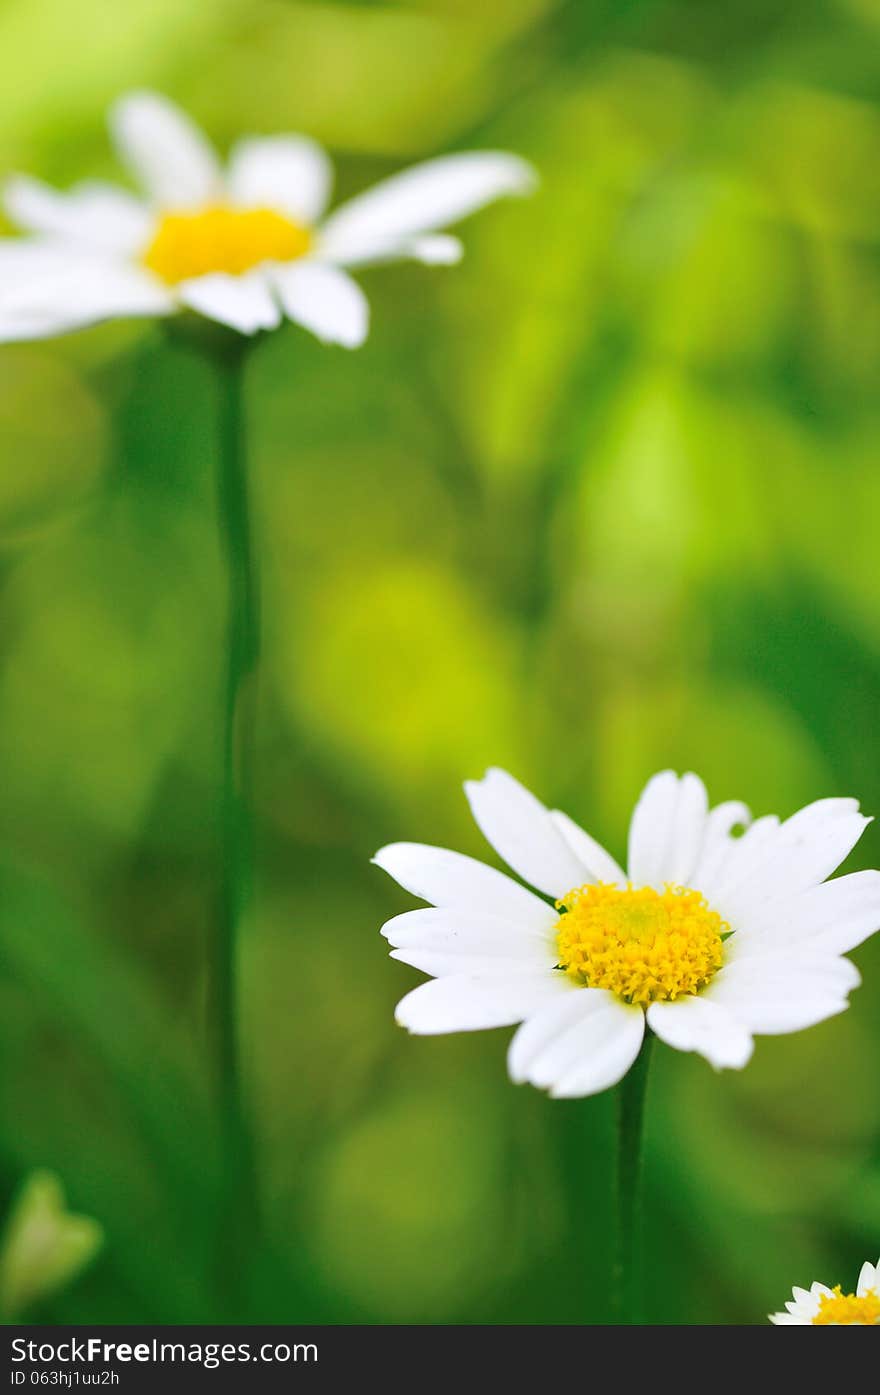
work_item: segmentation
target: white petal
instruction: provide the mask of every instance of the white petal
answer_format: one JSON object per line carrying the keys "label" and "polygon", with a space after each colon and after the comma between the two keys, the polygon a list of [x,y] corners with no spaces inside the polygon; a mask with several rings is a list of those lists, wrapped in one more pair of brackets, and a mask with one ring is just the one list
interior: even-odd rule
{"label": "white petal", "polygon": [[458,237],[444,234],[433,234],[414,238],[410,243],[404,245],[403,255],[408,256],[427,265],[455,265],[463,258],[464,246]]}
{"label": "white petal", "polygon": [[814,1296],[810,1292],[796,1286],[793,1289],[794,1299],[785,1303],[786,1312],[792,1317],[800,1321],[810,1322],[818,1309],[819,1303],[818,1295]]}
{"label": "white petal", "polygon": [[796,870],[796,880],[787,889],[787,893],[819,884],[832,874],[852,851],[874,818],[860,814],[857,801],[828,801],[851,807],[840,811],[826,822],[799,831],[796,839],[794,827],[788,829],[788,836],[794,844],[793,851],[800,855]]}
{"label": "white petal", "polygon": [[4,299],[11,294],[21,290],[19,283],[22,279],[52,276],[67,272],[72,265],[91,264],[95,259],[80,248],[76,248],[57,240],[9,237],[0,239],[0,294]]}
{"label": "white petal", "polygon": [[742,959],[726,964],[702,995],[706,999],[723,1005],[752,1032],[758,1034],[782,1034],[800,1030],[841,1012],[847,1008],[847,994],[861,982],[858,972],[848,960],[834,957],[805,959],[786,957],[782,958]]}
{"label": "white petal", "polygon": [[551,930],[558,919],[556,912],[542,900],[504,874],[474,859],[452,851],[415,843],[395,843],[382,848],[373,858],[374,862],[411,893],[437,906],[498,916],[539,932]]}
{"label": "white petal", "polygon": [[819,884],[834,871],[856,844],[870,820],[859,814],[856,801],[844,799],[821,800],[798,812],[768,836],[761,857],[735,885],[717,894],[717,907],[735,927],[744,923],[768,901],[783,896],[791,896]]}
{"label": "white petal", "polygon": [[16,176],[7,181],[3,193],[3,204],[10,218],[21,227],[32,232],[71,241],[84,247],[133,254],[147,242],[152,225],[152,217],[146,208],[132,195],[123,190],[99,183],[83,183],[63,193],[36,179],[26,176]]}
{"label": "white petal", "polygon": [[739,840],[731,835],[731,830],[739,824],[747,828],[751,820],[751,812],[747,805],[739,801],[727,801],[710,810],[706,820],[703,846],[692,875],[692,885],[707,894],[710,879],[718,876],[731,852],[737,847]]}
{"label": "white petal", "polygon": [[880,1259],[876,1266],[867,1261],[863,1265],[860,1272],[857,1288],[857,1296],[863,1297],[873,1292],[880,1296]]}
{"label": "white petal", "polygon": [[50,338],[69,332],[79,327],[77,323],[55,316],[47,315],[41,316],[5,315],[0,308],[0,344],[9,343],[19,343]]}
{"label": "white petal", "polygon": [[794,896],[771,901],[744,924],[729,943],[736,958],[779,953],[784,945],[798,945],[809,953],[844,954],[861,944],[880,927],[880,871],[866,870],[839,877]]}
{"label": "white petal", "polygon": [[753,1044],[750,1032],[725,1008],[701,996],[689,996],[670,1002],[655,1002],[648,1008],[647,1021],[650,1028],[668,1045],[682,1051],[697,1051],[716,1069],[730,1068],[741,1069],[752,1056]]}
{"label": "white petal", "polygon": [[348,267],[358,267],[398,261],[414,260],[427,265],[454,265],[462,259],[464,249],[461,241],[453,236],[442,234],[432,234],[402,239],[378,237],[370,242],[365,240],[357,243],[357,249],[344,256],[334,253],[332,242],[325,248],[323,233],[319,233],[314,252],[317,259]]}
{"label": "white petal", "polygon": [[201,131],[176,105],[157,93],[136,91],[117,102],[110,114],[111,131],[121,159],[155,205],[167,209],[180,209],[210,203],[222,197],[222,176],[215,152]]}
{"label": "white petal", "polygon": [[747,883],[750,876],[763,865],[777,843],[780,820],[775,814],[756,819],[740,838],[729,840],[724,858],[716,862],[713,868],[700,877],[699,887],[713,903],[736,890],[741,885]]}
{"label": "white petal", "polygon": [[310,138],[297,135],[280,135],[271,137],[245,139],[237,143],[231,152],[228,177],[229,189],[234,203],[250,207],[267,207],[275,209],[301,223],[311,225],[322,215],[329,198],[333,175],[331,162],[322,148]]}
{"label": "white petal", "polygon": [[[508,1053],[508,1071],[513,1082],[519,1084],[530,1081],[544,1087],[552,1078],[542,1073],[539,1067],[541,1059],[566,1033],[603,1004],[609,995],[603,990],[583,989],[571,992],[559,1002],[549,1005],[529,1019],[512,1039]],[[578,987],[570,982],[571,990]]]}
{"label": "white petal", "polygon": [[531,192],[536,182],[535,172],[525,161],[506,153],[486,151],[452,155],[424,163],[387,180],[336,210],[323,226],[322,245],[325,255],[337,261],[359,258],[364,248],[405,242],[422,233],[432,232],[455,222],[501,196]]}
{"label": "white petal", "polygon": [[644,1016],[641,1009],[629,1006],[605,990],[578,988],[575,984],[573,992],[546,1006],[527,1020],[514,1037],[508,1055],[508,1067],[511,1078],[517,1083],[527,1081],[541,1088],[549,1088],[553,1097],[577,1097],[596,1093],[613,1085],[626,1073],[638,1054],[644,1034]]}
{"label": "white petal", "polygon": [[626,885],[626,875],[619,865],[601,845],[567,815],[561,811],[555,810],[550,812],[552,820],[565,839],[575,856],[588,874],[587,881]]}
{"label": "white petal", "polygon": [[628,854],[628,875],[635,887],[653,885],[662,890],[665,861],[678,799],[679,780],[676,774],[669,770],[655,775],[647,784],[636,805],[630,824]]}
{"label": "white petal", "polygon": [[392,950],[388,957],[436,978],[465,975],[476,977],[492,977],[523,972],[537,974],[555,970],[555,957],[546,950],[535,950],[530,954],[517,953],[501,954],[479,954],[464,952],[460,950],[448,951],[422,946],[411,946]]}
{"label": "white petal", "polygon": [[18,243],[0,242],[0,336],[7,340],[42,337],[79,328],[110,318],[166,315],[174,309],[173,300],[161,283],[144,270],[61,246],[30,242]]}
{"label": "white petal", "polygon": [[518,953],[529,954],[535,951],[555,953],[555,938],[553,934],[502,916],[448,907],[432,907],[414,910],[397,915],[383,925],[380,932],[395,947],[425,946],[469,953]]}
{"label": "white petal", "polygon": [[770,1316],[770,1320],[778,1325],[810,1325],[820,1306],[820,1298],[823,1292],[827,1294],[829,1291],[822,1286],[814,1283],[810,1291],[795,1285],[792,1290],[793,1298],[785,1303],[785,1312]]}
{"label": "white petal", "polygon": [[[712,847],[716,841],[729,839],[733,828],[740,825],[747,828],[751,821],[752,815],[749,806],[739,800],[730,800],[713,807],[708,813],[706,825],[706,848]],[[738,840],[733,838],[734,843]]]}
{"label": "white petal", "polygon": [[177,293],[183,304],[203,315],[233,328],[246,335],[251,335],[260,330],[276,328],[281,320],[281,312],[265,276],[258,270],[245,275],[235,276],[224,273],[212,273],[181,283],[177,288]]}
{"label": "white petal", "polygon": [[395,1012],[396,1021],[414,1034],[430,1035],[461,1031],[479,1030],[514,1025],[555,998],[577,990],[565,974],[553,971],[542,974],[526,971],[513,973],[477,975],[459,974],[431,980],[419,986],[400,1001]]}
{"label": "white petal", "polygon": [[494,916],[432,908],[408,912],[394,918],[382,927],[382,932],[395,948],[390,956],[434,976],[456,973],[478,974],[508,969],[525,968],[540,972],[554,969],[557,957],[554,939]]}
{"label": "white petal", "polygon": [[362,344],[366,338],[369,322],[369,306],[364,294],[354,281],[339,269],[309,260],[286,266],[275,266],[271,273],[287,316],[307,329],[323,341],[354,349]]}
{"label": "white petal", "polygon": [[664,881],[677,885],[689,885],[693,871],[702,849],[708,812],[708,799],[704,783],[694,773],[687,773],[680,779],[669,844],[661,871]]}
{"label": "white petal", "polygon": [[575,855],[543,804],[507,772],[491,767],[481,781],[466,781],[465,790],[475,820],[486,838],[507,864],[525,880],[549,896],[558,898],[584,883],[587,870]]}

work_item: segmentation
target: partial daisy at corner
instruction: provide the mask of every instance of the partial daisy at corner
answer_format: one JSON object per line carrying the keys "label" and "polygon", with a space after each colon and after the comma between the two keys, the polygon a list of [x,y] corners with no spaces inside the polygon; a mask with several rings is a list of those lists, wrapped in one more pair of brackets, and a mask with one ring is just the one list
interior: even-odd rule
{"label": "partial daisy at corner", "polygon": [[792,1299],[785,1304],[785,1310],[770,1315],[769,1320],[775,1325],[880,1325],[880,1258],[875,1265],[867,1261],[862,1265],[855,1293],[844,1294],[841,1285],[830,1288],[815,1281],[808,1290],[795,1286],[792,1291]]}
{"label": "partial daisy at corner", "polygon": [[325,341],[354,349],[364,341],[368,330],[369,304],[348,268],[403,259],[438,265],[459,261],[463,244],[442,230],[500,197],[529,193],[537,183],[532,167],[515,155],[491,150],[458,153],[433,159],[390,178],[327,214],[333,179],[331,163],[320,146],[302,134],[244,138],[233,147],[225,169],[205,136],[176,106],[156,93],[136,92],[120,100],[110,113],[110,129],[119,154],[141,193],[92,181],[62,193],[29,176],[10,177],[2,194],[5,213],[28,237],[0,239],[0,342],[45,338],[112,318],[166,316],[188,309],[248,335],[276,328],[286,316]]}
{"label": "partial daisy at corner", "polygon": [[842,1012],[861,976],[845,955],[880,927],[880,871],[859,871],[828,881],[869,823],[853,798],[819,799],[783,821],[772,815],[752,820],[747,806],[734,800],[710,808],[705,786],[696,775],[665,771],[650,779],[632,814],[626,870],[567,814],[547,808],[508,773],[494,769],[464,788],[482,834],[521,881],[454,851],[402,841],[382,848],[373,860],[410,893],[431,905],[396,916],[381,927],[395,958],[433,977],[401,999],[396,1020],[412,1033],[428,1035],[519,1025],[507,1054],[510,1077],[564,1097],[588,1096],[617,1084],[637,1058],[647,1029],[677,1050],[700,1053],[715,1069],[744,1067],[752,1055],[754,1035],[796,1032]]}

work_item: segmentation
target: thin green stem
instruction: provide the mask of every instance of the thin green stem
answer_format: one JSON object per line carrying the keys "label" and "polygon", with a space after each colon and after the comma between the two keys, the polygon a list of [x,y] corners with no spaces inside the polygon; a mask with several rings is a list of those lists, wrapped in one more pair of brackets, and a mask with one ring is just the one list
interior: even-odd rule
{"label": "thin green stem", "polygon": [[613,1278],[613,1295],[616,1320],[622,1324],[634,1324],[640,1320],[641,1234],[641,1171],[644,1105],[653,1037],[653,1033],[647,1031],[639,1055],[617,1089],[617,1241]]}
{"label": "thin green stem", "polygon": [[242,926],[251,900],[254,873],[253,782],[257,668],[260,644],[259,601],[249,495],[243,394],[247,339],[231,335],[211,346],[219,387],[217,474],[217,506],[222,559],[227,579],[227,631],[223,713],[220,827],[220,885],[213,972],[211,1014],[223,1154],[223,1184],[218,1222],[218,1267],[223,1306],[237,1307],[243,1287],[248,1252],[254,1241],[257,1218],[253,1151],[242,1077],[239,1001],[239,967]]}

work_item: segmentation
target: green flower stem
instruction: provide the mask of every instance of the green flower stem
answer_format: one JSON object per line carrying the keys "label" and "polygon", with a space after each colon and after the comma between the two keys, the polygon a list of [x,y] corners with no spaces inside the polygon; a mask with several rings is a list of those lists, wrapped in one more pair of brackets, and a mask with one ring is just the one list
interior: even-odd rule
{"label": "green flower stem", "polygon": [[616,1321],[622,1324],[633,1324],[640,1321],[641,1226],[641,1171],[644,1105],[651,1052],[654,1036],[647,1030],[639,1055],[617,1089],[617,1242],[613,1278],[613,1296]]}
{"label": "green flower stem", "polygon": [[210,344],[219,387],[217,501],[221,554],[228,585],[226,659],[224,684],[220,821],[220,880],[210,1010],[223,1147],[223,1179],[218,1225],[218,1263],[222,1300],[227,1307],[237,1306],[244,1281],[248,1251],[256,1239],[257,1209],[253,1148],[243,1088],[239,1006],[239,965],[242,925],[251,901],[254,873],[253,781],[257,673],[260,645],[259,600],[251,518],[243,395],[248,339],[230,332]]}

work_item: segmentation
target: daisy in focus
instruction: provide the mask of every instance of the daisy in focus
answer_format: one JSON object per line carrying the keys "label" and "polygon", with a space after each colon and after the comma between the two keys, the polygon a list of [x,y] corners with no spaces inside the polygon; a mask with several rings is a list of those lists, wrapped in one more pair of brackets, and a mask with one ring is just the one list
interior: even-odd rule
{"label": "daisy in focus", "polygon": [[770,1314],[770,1322],[776,1325],[880,1325],[880,1258],[876,1265],[866,1261],[862,1267],[855,1293],[843,1294],[840,1284],[833,1289],[815,1281],[808,1290],[795,1286],[792,1291],[793,1298],[785,1304],[786,1311]]}
{"label": "daisy in focus", "polygon": [[430,264],[454,264],[462,254],[461,242],[439,231],[501,196],[527,193],[536,185],[533,169],[515,155],[490,151],[455,154],[426,162],[387,180],[326,215],[333,170],[322,148],[298,134],[244,139],[233,148],[225,170],[205,137],[173,103],[147,91],[126,96],[111,110],[110,129],[121,160],[142,191],[142,197],[100,182],[87,182],[63,194],[28,176],[9,179],[2,200],[8,217],[30,237],[0,240],[0,342],[49,337],[114,317],[170,315],[187,308],[247,335],[277,327],[285,315],[325,341],[355,348],[366,338],[369,315],[366,297],[345,268],[408,258]]}
{"label": "daisy in focus", "polygon": [[854,799],[822,799],[781,822],[775,815],[752,820],[746,805],[730,801],[710,809],[705,787],[697,775],[663,772],[650,779],[631,817],[626,871],[566,814],[548,809],[506,772],[492,768],[481,781],[464,785],[474,818],[497,853],[533,891],[499,871],[455,852],[409,842],[382,848],[373,860],[407,890],[431,905],[396,916],[382,928],[395,958],[433,976],[398,1003],[396,1020],[415,1034],[437,1034],[521,1024],[509,1047],[508,1068],[514,1083],[529,1082],[559,1098],[590,1095],[618,1083],[636,1059],[647,1027],[676,1050],[700,1052],[715,1068],[743,1068],[753,1052],[753,1035],[796,1032],[843,1011],[860,975],[844,955],[880,927],[880,871],[862,871],[826,881],[858,841],[867,823]]}

